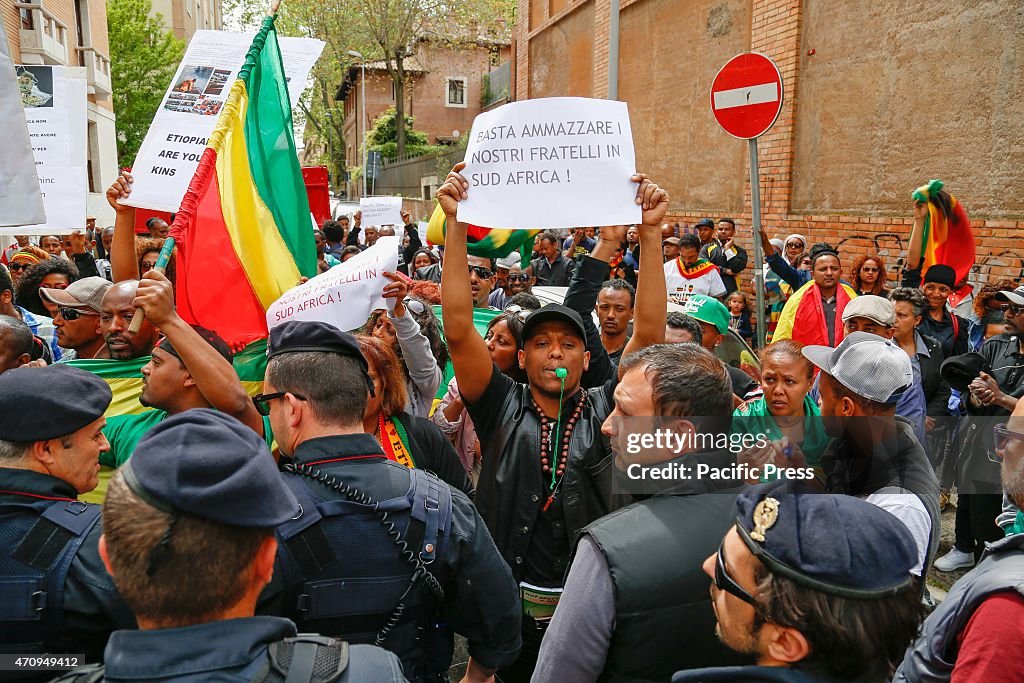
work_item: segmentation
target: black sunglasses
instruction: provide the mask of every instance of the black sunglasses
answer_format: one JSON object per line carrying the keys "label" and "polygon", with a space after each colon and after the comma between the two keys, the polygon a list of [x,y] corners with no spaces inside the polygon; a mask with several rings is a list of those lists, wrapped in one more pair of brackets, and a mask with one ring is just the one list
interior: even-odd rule
{"label": "black sunglasses", "polygon": [[308,399],[300,395],[293,392],[283,392],[275,392],[267,394],[258,394],[252,397],[253,404],[260,415],[267,416],[270,414],[270,406],[269,402],[273,400],[279,399],[290,393],[297,399],[303,401],[307,401]]}
{"label": "black sunglasses", "polygon": [[1024,441],[1024,434],[1009,430],[1006,423],[1000,423],[993,426],[994,440],[994,444],[996,449],[1001,451],[1006,449],[1012,440],[1020,440]]}
{"label": "black sunglasses", "polygon": [[27,264],[12,263],[8,265],[8,269],[13,272],[18,272],[22,270],[26,270],[31,266]]}
{"label": "black sunglasses", "polygon": [[88,312],[68,307],[58,307],[58,313],[67,321],[74,321],[85,316],[95,316],[99,314],[97,313]]}
{"label": "black sunglasses", "polygon": [[475,274],[482,279],[489,279],[493,276],[493,272],[489,269],[484,267],[469,265],[469,272]]}
{"label": "black sunglasses", "polygon": [[1005,313],[1010,313],[1013,315],[1019,315],[1024,310],[1024,306],[1017,305],[1008,303],[1005,303],[1000,305],[999,309]]}
{"label": "black sunglasses", "polygon": [[754,597],[740,586],[737,582],[730,577],[726,571],[725,567],[724,548],[724,538],[722,543],[719,547],[716,558],[714,584],[718,589],[729,593],[753,606],[756,609],[761,609],[760,605]]}
{"label": "black sunglasses", "polygon": [[526,273],[512,273],[507,276],[507,280],[511,282],[527,282],[531,276]]}

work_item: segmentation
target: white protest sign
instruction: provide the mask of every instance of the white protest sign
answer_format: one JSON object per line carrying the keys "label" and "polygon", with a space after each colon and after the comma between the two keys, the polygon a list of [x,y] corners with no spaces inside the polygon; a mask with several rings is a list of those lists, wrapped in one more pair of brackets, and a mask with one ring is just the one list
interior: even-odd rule
{"label": "white protest sign", "polygon": [[[134,182],[131,197],[121,202],[133,206],[171,212],[177,211],[216,124],[217,118],[243,64],[254,34],[202,30],[196,32],[155,116],[132,167]],[[297,102],[305,86],[310,70],[323,50],[324,42],[315,39],[282,37],[278,39],[291,103]]]}
{"label": "white protest sign", "polygon": [[634,148],[626,103],[584,98],[548,98],[510,103],[475,117],[462,172],[470,183],[469,198],[459,203],[457,219],[481,227],[529,229],[634,224],[641,222],[641,208],[635,204],[637,185],[629,179],[635,172]]}
{"label": "white protest sign", "polygon": [[267,309],[267,328],[272,328],[289,321],[318,321],[333,325],[344,331],[354,330],[364,324],[373,310],[392,307],[381,295],[384,286],[390,282],[383,274],[397,271],[399,241],[397,237],[380,237],[373,246],[333,268],[288,291]]}
{"label": "white protest sign", "polygon": [[402,197],[362,197],[360,201],[361,218],[359,223],[363,226],[379,226],[384,225],[405,226],[401,216]]}
{"label": "white protest sign", "polygon": [[84,68],[35,65],[18,65],[16,73],[47,222],[37,225],[0,228],[0,234],[40,235],[47,234],[65,234],[84,227],[87,211],[88,178],[87,173],[87,85]]}
{"label": "white protest sign", "polygon": [[5,163],[0,164],[0,225],[11,226],[42,223],[46,220],[39,183],[20,90],[3,23],[0,21],[0,120],[7,122],[8,132],[5,147]]}

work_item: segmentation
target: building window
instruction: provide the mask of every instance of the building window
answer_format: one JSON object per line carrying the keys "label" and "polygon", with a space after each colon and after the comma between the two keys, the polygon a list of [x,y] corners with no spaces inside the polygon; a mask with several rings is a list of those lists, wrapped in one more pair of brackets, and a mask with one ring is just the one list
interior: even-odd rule
{"label": "building window", "polygon": [[451,107],[459,107],[463,108],[467,107],[467,78],[449,78],[447,81],[447,93],[446,106]]}
{"label": "building window", "polygon": [[34,25],[33,12],[30,8],[20,7],[19,11],[21,22],[21,28],[24,30],[34,30]]}

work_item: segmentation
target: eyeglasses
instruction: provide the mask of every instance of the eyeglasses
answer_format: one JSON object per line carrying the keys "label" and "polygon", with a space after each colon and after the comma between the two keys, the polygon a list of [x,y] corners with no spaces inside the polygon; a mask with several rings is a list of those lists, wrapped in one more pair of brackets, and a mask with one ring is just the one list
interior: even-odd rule
{"label": "eyeglasses", "polygon": [[12,272],[18,272],[22,270],[27,270],[31,266],[28,264],[13,263],[8,265],[8,269]]}
{"label": "eyeglasses", "polygon": [[141,264],[143,270],[147,272],[156,268],[157,262],[155,261],[143,261]]}
{"label": "eyeglasses", "polygon": [[530,279],[530,275],[527,273],[512,273],[507,276],[507,280],[510,282],[526,282]]}
{"label": "eyeglasses", "polygon": [[414,314],[417,315],[422,315],[426,309],[425,305],[420,300],[410,297],[406,297],[403,301],[404,306]]}
{"label": "eyeglasses", "polygon": [[996,449],[1001,451],[1006,449],[1009,445],[1010,441],[1017,440],[1024,441],[1024,435],[1018,432],[1010,431],[1007,427],[1007,423],[1000,423],[993,426],[994,444]]}
{"label": "eyeglasses", "polygon": [[719,547],[716,558],[714,584],[718,589],[729,593],[760,610],[761,606],[753,596],[745,590],[734,580],[729,576],[725,569],[724,546],[724,538],[722,543]]}
{"label": "eyeglasses", "polygon": [[493,276],[493,272],[489,269],[484,267],[469,265],[469,272],[475,274],[482,279],[489,279]]}
{"label": "eyeglasses", "polygon": [[89,311],[83,311],[78,309],[67,307],[58,307],[58,314],[67,321],[75,321],[81,317],[90,316],[97,316],[100,314]]}
{"label": "eyeglasses", "polygon": [[266,394],[256,394],[252,399],[254,405],[260,415],[267,416],[270,414],[270,406],[269,402],[273,400],[279,399],[290,393],[297,399],[301,401],[307,401],[308,399],[300,395],[293,392],[287,392],[283,391]]}
{"label": "eyeglasses", "polygon": [[802,249],[804,245],[800,243],[794,243],[786,243],[785,246],[788,249]]}
{"label": "eyeglasses", "polygon": [[879,268],[875,267],[871,267],[865,266],[861,268],[861,272],[875,273],[879,272]]}
{"label": "eyeglasses", "polygon": [[1024,310],[1024,306],[1017,305],[1008,303],[1001,304],[999,308],[1004,313],[1008,313],[1015,316],[1020,315]]}

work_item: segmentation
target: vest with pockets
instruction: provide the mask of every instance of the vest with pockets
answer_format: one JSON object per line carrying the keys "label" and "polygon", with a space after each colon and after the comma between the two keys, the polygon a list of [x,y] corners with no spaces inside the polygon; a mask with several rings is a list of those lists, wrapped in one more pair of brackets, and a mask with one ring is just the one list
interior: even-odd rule
{"label": "vest with pockets", "polygon": [[0,647],[0,653],[38,654],[76,652],[75,645],[65,632],[63,602],[65,583],[71,565],[82,543],[99,520],[100,506],[73,500],[32,500],[31,502],[0,504],[0,633],[4,634]]}
{"label": "vest with pockets", "polygon": [[[453,637],[446,626],[437,622],[439,599],[443,599],[444,563],[451,529],[452,505],[450,488],[429,471],[409,469],[410,485],[405,495],[378,502],[338,481],[336,477],[308,468],[287,466],[285,480],[301,504],[301,515],[279,527],[279,565],[285,585],[285,617],[292,619],[301,631],[327,634],[354,643],[374,644],[394,652],[401,661],[407,678],[413,682],[431,680],[448,671]],[[305,484],[309,477],[341,493],[346,499],[324,499]]]}

